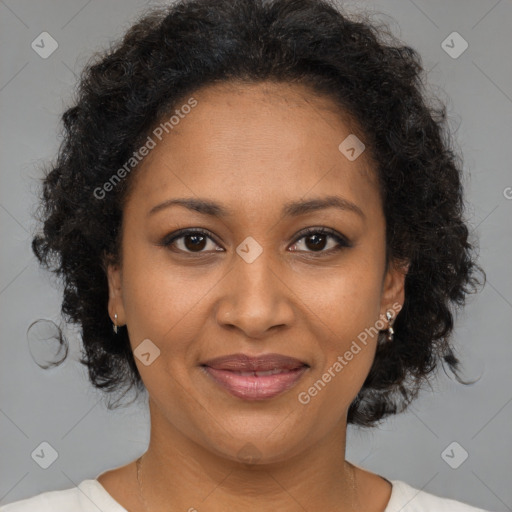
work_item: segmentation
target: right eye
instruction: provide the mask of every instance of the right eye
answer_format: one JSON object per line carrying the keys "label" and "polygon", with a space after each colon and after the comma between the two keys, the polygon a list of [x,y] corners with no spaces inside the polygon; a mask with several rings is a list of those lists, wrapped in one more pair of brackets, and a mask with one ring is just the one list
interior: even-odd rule
{"label": "right eye", "polygon": [[[167,236],[161,241],[160,245],[167,247],[174,251],[195,254],[193,253],[201,254],[209,252],[213,252],[202,250],[207,246],[209,241],[216,245],[209,231],[201,229],[182,229]],[[223,252],[223,249],[213,249],[214,252]]]}

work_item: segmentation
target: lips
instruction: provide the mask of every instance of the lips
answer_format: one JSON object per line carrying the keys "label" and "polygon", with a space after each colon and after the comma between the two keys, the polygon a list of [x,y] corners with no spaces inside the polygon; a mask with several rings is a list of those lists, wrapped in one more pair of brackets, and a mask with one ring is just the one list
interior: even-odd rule
{"label": "lips", "polygon": [[201,364],[207,374],[218,384],[231,394],[239,398],[247,400],[261,400],[274,397],[286,391],[295,385],[309,367],[306,363],[294,358],[278,354],[267,354],[254,357],[243,354],[234,354],[209,360]]}
{"label": "lips", "polygon": [[243,354],[232,354],[234,355],[222,356],[202,363],[202,365],[219,370],[228,370],[240,372],[265,372],[275,370],[291,370],[306,366],[306,363],[294,358],[278,354],[267,354],[254,357]]}

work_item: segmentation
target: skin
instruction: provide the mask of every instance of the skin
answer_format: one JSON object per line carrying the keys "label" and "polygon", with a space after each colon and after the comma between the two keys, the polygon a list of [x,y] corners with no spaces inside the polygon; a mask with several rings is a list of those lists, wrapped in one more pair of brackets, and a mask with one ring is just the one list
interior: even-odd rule
{"label": "skin", "polygon": [[[376,324],[394,304],[403,305],[405,271],[396,264],[385,268],[385,219],[369,149],[354,161],[349,161],[337,147],[350,133],[361,133],[328,98],[319,97],[303,85],[262,83],[258,84],[219,84],[202,88],[193,95],[198,104],[147,156],[137,170],[122,216],[122,265],[108,265],[109,314],[120,326],[126,324],[133,350],[147,338],[159,348],[161,354],[147,367],[136,357],[137,366],[149,395],[151,438],[142,466],[143,491],[150,510],[249,511],[384,510],[391,494],[391,484],[380,476],[354,466],[345,460],[347,409],[362,386],[374,359],[377,340],[375,335],[306,406],[298,401],[298,394],[309,389],[344,354],[363,330]],[[311,366],[295,387],[276,397],[257,402],[235,398],[205,375],[198,364],[214,357],[235,353],[257,354],[278,353],[298,358]],[[146,510],[139,497],[135,461],[101,475],[98,480],[115,499],[130,511]],[[359,206],[365,218],[349,210],[328,208],[293,217],[280,216],[285,202],[324,197],[337,195]],[[185,197],[204,198],[224,204],[234,214],[219,219],[175,205],[148,216],[149,210],[166,200]],[[347,237],[353,245],[328,254],[337,242],[328,235],[316,251],[310,237],[300,238],[300,231],[309,227],[327,227]],[[190,237],[177,240],[173,247],[158,245],[165,237],[181,228],[203,228],[213,234],[195,253]],[[248,264],[235,250],[250,235],[264,250],[256,260]],[[237,453],[244,447],[257,454],[252,464],[241,461]]]}

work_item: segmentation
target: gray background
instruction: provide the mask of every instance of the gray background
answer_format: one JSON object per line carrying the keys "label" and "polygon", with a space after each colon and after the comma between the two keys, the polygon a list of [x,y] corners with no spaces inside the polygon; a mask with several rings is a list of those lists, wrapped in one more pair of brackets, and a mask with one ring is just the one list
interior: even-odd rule
{"label": "gray background", "polygon": [[[489,280],[481,294],[474,296],[456,324],[455,341],[468,378],[482,377],[473,386],[460,385],[441,371],[408,413],[388,420],[375,430],[349,430],[347,459],[391,479],[401,479],[416,487],[495,511],[512,510],[512,393],[510,365],[512,353],[512,273],[510,269],[512,249],[512,149],[511,134],[512,94],[511,49],[512,2],[508,0],[388,0],[379,2],[364,1],[345,3],[349,9],[374,9],[376,18],[391,23],[394,33],[421,53],[433,91],[448,103],[450,124],[464,158],[470,224],[480,239],[481,261]],[[99,394],[88,383],[84,368],[76,362],[79,354],[77,336],[68,328],[72,348],[64,365],[44,371],[37,364],[52,347],[27,342],[27,328],[35,319],[44,318],[60,323],[60,292],[47,273],[39,269],[29,245],[35,222],[31,218],[41,165],[55,155],[59,142],[59,117],[70,99],[76,76],[89,56],[120,36],[145,6],[160,4],[140,1],[54,0],[0,0],[1,73],[0,78],[1,135],[0,198],[0,332],[0,505],[45,491],[67,488],[134,459],[146,449],[149,436],[147,405],[143,402],[113,412],[107,410]],[[48,31],[60,46],[48,59],[42,59],[30,46],[42,31]],[[47,469],[42,469],[30,455],[45,440],[58,452],[58,459]],[[470,44],[459,58],[449,57],[440,44],[455,30]],[[465,449],[470,456],[455,470],[440,455],[455,440],[459,444],[450,455],[451,461],[460,461]]]}

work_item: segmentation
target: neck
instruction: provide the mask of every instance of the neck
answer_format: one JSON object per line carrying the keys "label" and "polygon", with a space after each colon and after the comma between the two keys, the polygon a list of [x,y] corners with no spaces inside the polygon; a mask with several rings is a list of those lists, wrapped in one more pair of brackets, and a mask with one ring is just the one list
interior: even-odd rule
{"label": "neck", "polygon": [[147,452],[143,455],[140,474],[142,482],[143,500],[147,505],[147,512],[159,510],[185,510],[193,512],[207,509],[212,512],[223,511],[230,508],[241,510],[256,510],[263,512],[273,512],[277,509],[283,512],[295,512],[307,510],[334,510],[345,512],[358,509],[357,480],[354,467],[345,460],[346,424],[341,425],[308,449],[295,454],[286,459],[267,463],[246,463],[217,454],[194,441],[155,413],[150,404],[151,416],[151,439]]}

